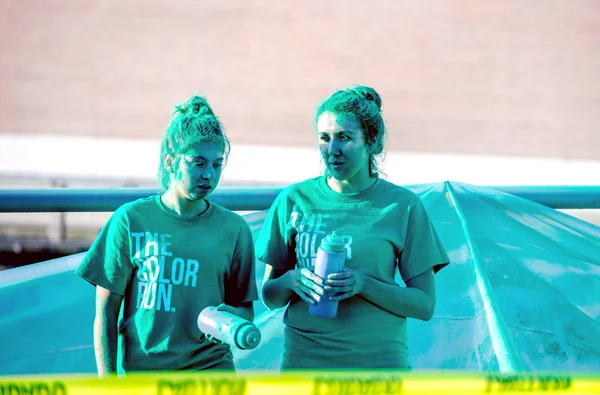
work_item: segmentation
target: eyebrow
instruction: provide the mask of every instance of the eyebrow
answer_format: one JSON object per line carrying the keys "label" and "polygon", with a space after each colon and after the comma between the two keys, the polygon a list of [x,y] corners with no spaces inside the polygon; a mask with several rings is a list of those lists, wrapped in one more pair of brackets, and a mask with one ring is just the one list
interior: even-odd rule
{"label": "eyebrow", "polygon": [[[208,159],[202,156],[196,156],[188,155],[189,158],[194,161],[208,161]],[[215,161],[223,161],[224,159],[223,157],[219,157],[214,160]]]}
{"label": "eyebrow", "polygon": [[[350,135],[354,135],[355,133],[354,131],[348,130],[338,130],[340,131],[336,131],[335,134],[339,134],[342,133]],[[326,131],[320,131],[319,134],[330,134],[330,132]]]}
{"label": "eyebrow", "polygon": [[342,131],[338,131],[338,133],[342,133],[349,134],[353,135],[355,132],[351,130],[340,130]]}

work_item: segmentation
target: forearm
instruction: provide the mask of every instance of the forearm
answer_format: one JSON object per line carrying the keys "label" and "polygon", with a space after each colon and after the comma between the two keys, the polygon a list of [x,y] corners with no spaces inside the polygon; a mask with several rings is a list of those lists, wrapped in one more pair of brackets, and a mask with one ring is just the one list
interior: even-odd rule
{"label": "forearm", "polygon": [[98,372],[101,377],[116,372],[117,342],[117,324],[116,320],[111,318],[104,314],[100,314],[96,316],[94,323],[94,347]]}
{"label": "forearm", "polygon": [[289,272],[288,272],[277,278],[272,278],[268,280],[263,284],[262,293],[263,302],[267,308],[272,309],[280,308],[286,306],[290,301],[294,293],[291,289],[290,284]]}
{"label": "forearm", "polygon": [[426,321],[432,318],[434,306],[426,294],[421,289],[408,287],[402,287],[396,284],[389,284],[367,276],[363,276],[364,282],[362,290],[358,295],[371,303],[396,316],[414,318]]}
{"label": "forearm", "polygon": [[236,315],[249,321],[253,321],[254,319],[254,311],[252,302],[248,302],[250,303],[234,307],[235,311],[235,315]]}

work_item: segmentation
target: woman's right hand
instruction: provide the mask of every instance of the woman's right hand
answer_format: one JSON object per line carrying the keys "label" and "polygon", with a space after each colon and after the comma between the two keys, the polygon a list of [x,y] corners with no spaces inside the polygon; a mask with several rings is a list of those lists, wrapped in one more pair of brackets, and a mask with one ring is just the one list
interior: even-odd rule
{"label": "woman's right hand", "polygon": [[290,289],[301,297],[305,301],[310,304],[314,304],[319,301],[320,301],[324,294],[324,283],[323,279],[311,271],[307,268],[303,268],[299,269],[295,269],[288,272],[290,279]]}

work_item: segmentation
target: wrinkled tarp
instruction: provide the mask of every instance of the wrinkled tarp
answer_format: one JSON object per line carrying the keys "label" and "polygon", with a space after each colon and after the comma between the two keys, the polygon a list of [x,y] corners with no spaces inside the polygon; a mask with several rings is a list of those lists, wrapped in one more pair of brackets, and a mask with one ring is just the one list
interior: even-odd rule
{"label": "wrinkled tarp", "polygon": [[[463,369],[483,371],[534,370],[573,371],[600,371],[600,228],[560,212],[520,198],[493,190],[464,184],[444,182],[410,187],[422,198],[453,263],[436,275],[437,304],[434,318],[427,322],[409,320],[409,348],[411,364],[416,369]],[[92,326],[94,314],[94,288],[73,273],[84,254],[78,254],[50,261],[0,272],[0,375],[77,372],[96,372],[92,341]],[[238,370],[277,370],[281,359],[283,330],[281,309],[269,312],[259,300],[255,305],[256,321],[264,337],[258,348],[250,351],[234,351]],[[259,231],[266,212],[257,212],[245,216],[255,237]],[[260,287],[265,266],[258,262],[257,282]]]}

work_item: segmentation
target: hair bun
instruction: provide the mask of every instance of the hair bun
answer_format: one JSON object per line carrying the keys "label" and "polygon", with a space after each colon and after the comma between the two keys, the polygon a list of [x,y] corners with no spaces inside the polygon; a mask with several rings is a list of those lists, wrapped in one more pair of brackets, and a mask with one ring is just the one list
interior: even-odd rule
{"label": "hair bun", "polygon": [[380,111],[382,107],[382,102],[381,98],[375,89],[371,88],[371,87],[359,85],[349,89],[355,94],[375,103]]}
{"label": "hair bun", "polygon": [[197,115],[201,116],[206,115],[214,115],[214,113],[206,98],[202,97],[203,96],[194,95],[185,102],[179,105],[175,106],[174,114],[185,115]]}
{"label": "hair bun", "polygon": [[203,97],[195,95],[189,99],[187,103],[189,108],[191,112],[200,115],[215,115],[207,100]]}

